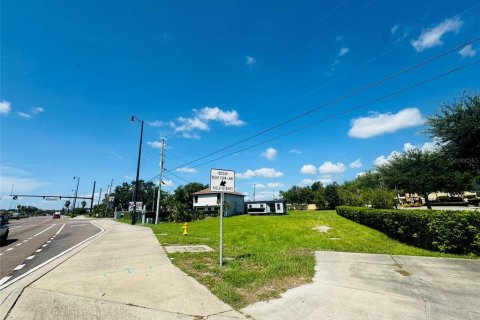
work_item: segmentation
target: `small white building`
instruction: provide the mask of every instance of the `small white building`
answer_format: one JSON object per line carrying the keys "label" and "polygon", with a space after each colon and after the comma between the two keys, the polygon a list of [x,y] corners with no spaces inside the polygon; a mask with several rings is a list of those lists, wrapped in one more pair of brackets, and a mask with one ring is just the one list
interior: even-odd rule
{"label": "small white building", "polygon": [[[208,188],[203,190],[193,193],[193,206],[194,210],[201,211],[220,211],[220,192],[213,192]],[[226,209],[223,216],[231,216],[244,213],[244,194],[237,192],[224,192],[224,201],[228,202]]]}
{"label": "small white building", "polygon": [[286,201],[282,200],[269,200],[267,201],[250,201],[246,202],[247,213],[252,214],[286,214],[287,210]]}

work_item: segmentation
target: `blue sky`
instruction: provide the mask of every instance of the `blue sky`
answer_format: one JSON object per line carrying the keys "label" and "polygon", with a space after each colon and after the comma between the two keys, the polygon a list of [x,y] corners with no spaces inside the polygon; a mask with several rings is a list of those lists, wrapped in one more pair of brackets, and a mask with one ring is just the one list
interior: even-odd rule
{"label": "blue sky", "polygon": [[[480,4],[476,1],[207,1],[52,1],[46,2],[17,0],[1,2],[1,78],[0,111],[1,208],[8,208],[11,202],[8,196],[13,183],[15,193],[69,195],[75,187],[74,175],[80,177],[79,195],[90,195],[94,179],[104,192],[112,177],[116,185],[135,177],[140,125],[128,121],[132,114],[146,121],[140,177],[148,181],[158,173],[159,140],[165,137],[167,145],[165,167],[175,173],[165,172],[166,191],[191,181],[208,183],[210,167],[237,171],[236,189],[252,198],[252,184],[257,184],[257,199],[269,198],[294,185],[308,185],[318,180],[328,183],[348,180],[384,161],[392,154],[414,146],[429,147],[430,139],[421,133],[425,118],[435,113],[441,103],[459,97],[464,90],[479,90],[479,64],[474,65],[407,92],[336,117],[339,113],[460,66],[477,62],[480,55],[478,42],[336,104],[324,108],[237,146],[185,167],[186,163],[268,128],[479,36]],[[34,205],[43,208],[61,208],[62,203],[23,198],[12,204]],[[267,143],[259,143],[326,118],[330,120]],[[226,154],[233,155],[195,167],[199,164]],[[260,145],[241,152],[236,151],[256,144]]]}

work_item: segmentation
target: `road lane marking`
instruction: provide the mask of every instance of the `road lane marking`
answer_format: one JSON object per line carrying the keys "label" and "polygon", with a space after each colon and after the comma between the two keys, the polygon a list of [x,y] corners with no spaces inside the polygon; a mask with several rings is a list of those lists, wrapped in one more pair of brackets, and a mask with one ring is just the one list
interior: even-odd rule
{"label": "road lane marking", "polygon": [[55,233],[55,236],[59,234],[65,226],[67,224],[63,224],[61,228]]}
{"label": "road lane marking", "polygon": [[0,256],[4,254],[5,253],[0,253]]}
{"label": "road lane marking", "polygon": [[51,240],[50,240],[45,243],[51,243]]}
{"label": "road lane marking", "polygon": [[54,224],[52,225],[46,229],[34,235],[33,237],[35,237],[41,234],[51,228],[57,224]]}
{"label": "road lane marking", "polygon": [[13,227],[8,228],[11,230],[13,230],[21,227],[23,226],[17,226]]}
{"label": "road lane marking", "polygon": [[71,227],[85,226],[89,224],[75,224],[70,226]]}
{"label": "road lane marking", "polygon": [[39,269],[62,256],[88,241],[100,235],[105,232],[105,230],[99,226],[92,222],[90,222],[91,224],[100,229],[99,233],[95,234],[66,250],[37,266],[27,271],[19,276],[15,278],[11,281],[3,284],[0,284],[0,290],[2,290],[12,284],[20,280]]}
{"label": "road lane marking", "polygon": [[4,278],[0,279],[0,285],[1,285],[8,281],[11,277],[12,276],[5,276],[7,277],[2,277]]}
{"label": "road lane marking", "polygon": [[44,244],[43,246],[42,244],[42,247],[46,247],[47,245],[48,244]]}
{"label": "road lane marking", "polygon": [[37,252],[37,253],[42,251],[44,249],[39,249],[35,251]]}
{"label": "road lane marking", "polygon": [[27,239],[30,240],[33,238],[31,237],[29,238]]}
{"label": "road lane marking", "polygon": [[21,246],[23,244],[21,243],[17,244],[15,245],[17,246]]}
{"label": "road lane marking", "polygon": [[23,243],[28,242],[28,240],[24,240]]}
{"label": "road lane marking", "polygon": [[14,249],[12,248],[10,248],[5,251],[10,251]]}
{"label": "road lane marking", "polygon": [[18,265],[17,267],[12,270],[16,271],[21,270],[25,265],[26,264],[21,264],[23,265]]}
{"label": "road lane marking", "polygon": [[27,257],[26,260],[30,260],[34,258],[36,256],[34,255]]}

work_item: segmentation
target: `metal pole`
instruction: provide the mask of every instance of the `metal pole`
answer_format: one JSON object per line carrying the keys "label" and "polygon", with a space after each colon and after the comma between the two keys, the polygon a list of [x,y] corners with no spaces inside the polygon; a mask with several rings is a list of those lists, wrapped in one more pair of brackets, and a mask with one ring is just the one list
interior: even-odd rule
{"label": "metal pole", "polygon": [[96,183],[96,181],[94,181],[92,195],[91,199],[90,214],[92,213],[93,209],[94,198]]}
{"label": "metal pole", "polygon": [[79,177],[74,177],[74,179],[76,178],[77,180],[77,185],[74,198],[73,209],[72,213],[73,215],[75,214],[76,198],[77,200],[78,190],[80,178]]}
{"label": "metal pole", "polygon": [[163,175],[164,155],[164,139],[162,139],[161,148],[160,166],[160,170],[158,190],[157,202],[156,215],[155,224],[158,224],[159,217],[159,213],[161,196],[161,187]]}
{"label": "metal pole", "polygon": [[137,166],[136,179],[134,194],[134,201],[133,199],[134,204],[133,211],[132,220],[131,224],[133,225],[137,222],[137,218],[136,207],[138,191],[139,179],[140,168],[141,154],[142,147],[143,133],[144,121],[140,119],[141,125],[141,131],[139,149]]}
{"label": "metal pole", "polygon": [[221,192],[221,196],[220,213],[220,250],[219,248],[220,256],[219,263],[221,268],[223,265],[223,208],[224,198],[224,194],[225,193]]}
{"label": "metal pole", "polygon": [[253,201],[255,201],[255,190],[256,184],[253,184],[253,190],[254,188],[253,193]]}

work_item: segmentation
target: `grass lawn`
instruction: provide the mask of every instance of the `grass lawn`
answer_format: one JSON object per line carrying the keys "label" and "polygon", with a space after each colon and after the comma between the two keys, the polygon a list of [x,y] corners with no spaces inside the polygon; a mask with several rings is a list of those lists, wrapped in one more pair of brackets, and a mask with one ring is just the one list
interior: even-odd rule
{"label": "grass lawn", "polygon": [[[445,257],[463,257],[454,255],[429,251],[406,245],[391,239],[382,233],[356,223],[337,215],[335,211],[292,211],[286,216],[254,216],[244,215],[224,219],[224,268],[219,268],[219,218],[210,218],[189,223],[189,236],[182,236],[182,223],[166,223],[150,226],[162,245],[206,244],[216,251],[207,253],[184,253],[168,254],[174,264],[206,286],[223,301],[238,309],[254,302],[278,296],[288,289],[311,281],[314,274],[314,250],[327,250],[349,252],[378,253],[404,255],[415,255]],[[323,225],[334,228],[327,233],[320,233],[312,228]],[[341,238],[335,240],[328,238]]]}

